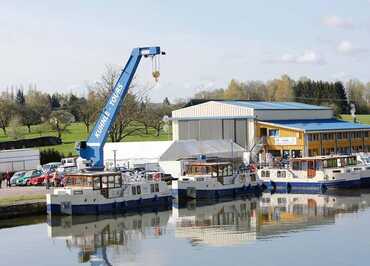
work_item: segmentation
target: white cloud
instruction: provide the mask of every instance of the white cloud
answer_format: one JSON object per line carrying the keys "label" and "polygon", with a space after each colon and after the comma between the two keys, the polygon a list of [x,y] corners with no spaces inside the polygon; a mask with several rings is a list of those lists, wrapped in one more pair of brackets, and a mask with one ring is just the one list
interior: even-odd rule
{"label": "white cloud", "polygon": [[368,51],[368,50],[364,48],[356,47],[351,42],[347,40],[343,40],[337,45],[336,49],[339,54],[346,55],[357,55]]}
{"label": "white cloud", "polygon": [[312,50],[307,50],[300,54],[296,55],[289,53],[284,54],[279,58],[273,60],[269,60],[270,62],[285,63],[306,64],[321,64],[325,63],[325,61],[322,55]]}
{"label": "white cloud", "polygon": [[354,28],[354,25],[351,19],[338,17],[339,16],[332,15],[334,16],[328,16],[324,17],[322,21],[324,25],[331,28],[335,28],[350,29]]}

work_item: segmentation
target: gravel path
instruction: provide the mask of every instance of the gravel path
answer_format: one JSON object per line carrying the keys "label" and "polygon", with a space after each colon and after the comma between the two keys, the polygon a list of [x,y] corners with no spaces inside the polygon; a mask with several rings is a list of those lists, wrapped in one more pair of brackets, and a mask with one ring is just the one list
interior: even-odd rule
{"label": "gravel path", "polygon": [[10,188],[2,186],[2,188],[0,188],[0,199],[9,197],[25,195],[44,195],[49,191],[44,187],[10,187]]}

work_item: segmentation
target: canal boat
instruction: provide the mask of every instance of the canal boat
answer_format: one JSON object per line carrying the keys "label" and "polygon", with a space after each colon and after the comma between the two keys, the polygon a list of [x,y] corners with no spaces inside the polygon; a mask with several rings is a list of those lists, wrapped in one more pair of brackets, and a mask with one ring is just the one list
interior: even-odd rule
{"label": "canal boat", "polygon": [[258,180],[255,172],[253,169],[234,171],[231,162],[215,162],[193,161],[185,162],[183,174],[176,180],[172,181],[172,192],[174,197],[179,201],[191,199],[215,199],[225,197],[233,197],[239,195],[257,192],[262,189],[262,181]]}
{"label": "canal boat", "polygon": [[52,193],[47,194],[47,212],[51,214],[64,214],[68,215],[117,213],[121,213],[129,211],[139,211],[149,209],[151,210],[163,207],[170,206],[172,198],[170,190],[166,183],[159,178],[153,179],[148,179],[137,176],[124,176],[118,172],[113,172],[102,171],[98,172],[85,172],[69,173],[64,176],[65,188],[55,188]]}
{"label": "canal boat", "polygon": [[267,188],[273,191],[292,192],[300,192],[315,191],[320,192],[325,191],[328,189],[351,188],[359,188],[361,185],[361,169],[356,169],[358,165],[355,155],[331,155],[329,156],[321,156],[298,158],[293,158],[286,165],[277,164],[270,166],[259,167],[257,171],[257,176],[262,179]]}
{"label": "canal boat", "polygon": [[357,164],[354,170],[360,171],[361,175],[361,186],[366,188],[370,187],[370,155],[366,153],[359,153],[357,154],[357,158],[358,166]]}

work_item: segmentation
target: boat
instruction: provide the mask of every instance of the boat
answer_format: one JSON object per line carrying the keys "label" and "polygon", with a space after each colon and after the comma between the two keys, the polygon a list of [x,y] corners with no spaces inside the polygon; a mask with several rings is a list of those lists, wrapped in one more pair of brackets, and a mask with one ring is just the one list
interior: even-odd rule
{"label": "boat", "polygon": [[172,193],[177,201],[192,199],[216,199],[224,197],[233,197],[239,195],[257,192],[262,189],[262,182],[256,178],[256,173],[251,169],[234,171],[231,162],[217,162],[195,161],[184,162],[184,171],[177,180],[172,181]]}
{"label": "boat", "polygon": [[361,186],[364,187],[370,187],[370,155],[366,153],[358,153],[357,156],[356,160],[357,159],[358,164],[355,169],[361,171]]}
{"label": "boat", "polygon": [[268,189],[273,191],[288,192],[293,192],[316,191],[321,192],[329,189],[350,188],[359,188],[361,185],[361,171],[356,169],[358,164],[355,155],[330,155],[328,156],[319,156],[299,158],[294,158],[284,165],[278,164],[259,167],[257,171],[257,176],[264,181],[263,182]]}
{"label": "boat", "polygon": [[47,194],[47,212],[50,214],[64,214],[68,215],[122,213],[130,211],[139,211],[148,209],[152,210],[170,206],[172,202],[171,192],[166,183],[159,178],[153,179],[148,179],[138,176],[125,176],[118,172],[98,171],[94,172],[79,172],[66,174],[64,178],[65,187],[61,188],[55,188],[51,193]]}

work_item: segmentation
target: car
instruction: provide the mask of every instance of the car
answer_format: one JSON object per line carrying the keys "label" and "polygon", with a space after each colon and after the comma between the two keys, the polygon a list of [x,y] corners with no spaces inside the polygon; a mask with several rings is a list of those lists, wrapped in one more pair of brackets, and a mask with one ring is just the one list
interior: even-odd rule
{"label": "car", "polygon": [[76,158],[72,157],[68,157],[70,158],[63,158],[61,161],[62,166],[69,167],[75,167],[76,165]]}
{"label": "car", "polygon": [[12,176],[10,180],[11,185],[15,185],[16,184],[16,180],[21,177],[27,172],[25,171],[17,171],[19,172],[15,172]]}
{"label": "car", "polygon": [[53,173],[52,171],[48,172],[43,171],[42,175],[33,177],[29,180],[29,185],[37,186],[39,185],[43,185],[45,181],[45,179],[51,179],[53,176],[54,171]]}
{"label": "car", "polygon": [[50,162],[52,163],[48,163],[41,166],[41,170],[43,170],[45,172],[54,172],[57,168],[61,166],[63,164],[60,162]]}
{"label": "car", "polygon": [[28,171],[21,177],[17,179],[16,184],[18,186],[22,186],[29,185],[29,183],[30,179],[34,177],[41,176],[43,173],[43,171],[39,170],[31,170],[29,171]]}

